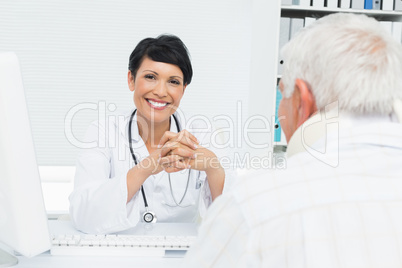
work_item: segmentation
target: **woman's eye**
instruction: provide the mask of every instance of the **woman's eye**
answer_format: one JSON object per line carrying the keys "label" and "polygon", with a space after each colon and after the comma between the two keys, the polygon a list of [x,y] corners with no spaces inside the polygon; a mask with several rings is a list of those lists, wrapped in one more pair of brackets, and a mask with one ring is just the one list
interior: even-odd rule
{"label": "woman's eye", "polygon": [[174,80],[172,80],[169,82],[175,85],[180,85],[180,81],[178,80],[172,79]]}
{"label": "woman's eye", "polygon": [[147,79],[155,79],[155,76],[151,74],[146,74],[145,77]]}

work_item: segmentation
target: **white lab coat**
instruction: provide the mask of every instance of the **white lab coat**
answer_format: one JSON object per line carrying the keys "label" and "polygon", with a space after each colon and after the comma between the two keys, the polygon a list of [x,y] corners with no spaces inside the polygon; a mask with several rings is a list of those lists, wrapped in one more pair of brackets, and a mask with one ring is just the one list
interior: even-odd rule
{"label": "white lab coat", "polygon": [[[128,122],[132,111],[123,115],[110,117],[105,120],[92,123],[86,133],[85,142],[97,142],[95,147],[83,150],[77,161],[74,190],[70,196],[70,215],[72,222],[77,229],[89,233],[111,233],[127,229],[136,225],[139,221],[143,221],[142,216],[145,211],[144,203],[141,191],[137,192],[127,204],[127,185],[126,178],[128,170],[134,166],[134,162],[130,153],[128,142]],[[208,183],[205,172],[191,170],[188,189],[180,208],[176,205],[172,197],[167,173],[163,171],[148,178],[143,185],[150,211],[154,212],[159,222],[197,222],[205,213],[212,200]],[[149,155],[148,151],[138,132],[137,119],[135,114],[132,124],[132,144],[138,163]],[[173,193],[178,203],[185,192],[189,170],[170,174]],[[201,144],[208,142],[210,131],[192,131],[190,126],[189,131],[194,134]],[[176,125],[172,116],[170,131],[177,132]],[[179,126],[183,128],[180,118],[176,115],[179,121]]]}

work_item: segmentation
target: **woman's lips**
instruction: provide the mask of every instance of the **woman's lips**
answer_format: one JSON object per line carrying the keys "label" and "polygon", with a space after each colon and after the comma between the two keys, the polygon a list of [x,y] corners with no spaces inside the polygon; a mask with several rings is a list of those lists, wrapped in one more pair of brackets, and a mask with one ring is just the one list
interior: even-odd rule
{"label": "woman's lips", "polygon": [[147,103],[154,109],[158,110],[162,110],[166,108],[169,103],[161,100],[151,99],[146,99]]}

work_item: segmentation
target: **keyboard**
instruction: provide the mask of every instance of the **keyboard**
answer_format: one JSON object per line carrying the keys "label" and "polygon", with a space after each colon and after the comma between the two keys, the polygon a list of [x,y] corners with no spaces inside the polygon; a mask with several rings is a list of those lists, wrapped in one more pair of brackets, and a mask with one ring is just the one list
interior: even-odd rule
{"label": "keyboard", "polygon": [[79,234],[69,235],[59,235],[52,237],[52,247],[50,251],[51,255],[98,256],[137,256],[176,257],[183,257],[196,238],[195,236],[155,236],[123,235],[77,235]]}
{"label": "keyboard", "polygon": [[125,256],[146,257],[150,256],[161,257],[183,257],[196,239],[197,233],[197,227],[195,224],[175,223],[158,223],[152,224],[140,223],[132,229],[114,234],[104,235],[97,235],[85,234],[76,230],[69,221],[49,221],[49,225],[52,244],[50,251],[51,255],[66,256]]}

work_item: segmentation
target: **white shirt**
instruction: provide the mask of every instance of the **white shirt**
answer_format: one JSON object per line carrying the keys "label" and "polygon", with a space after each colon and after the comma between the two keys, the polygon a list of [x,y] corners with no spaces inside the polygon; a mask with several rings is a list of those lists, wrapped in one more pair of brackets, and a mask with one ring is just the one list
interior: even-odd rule
{"label": "white shirt", "polygon": [[[239,182],[230,193],[217,198],[210,208],[199,230],[199,237],[186,256],[183,267],[326,267],[402,267],[402,124],[394,123],[387,117],[355,117],[341,114],[338,126],[319,139],[315,141],[314,146],[302,151],[303,135],[297,134],[290,140],[288,149],[293,155],[287,159],[287,169],[258,171]],[[328,124],[321,124],[321,133],[325,133],[322,127],[328,128]],[[319,155],[312,153],[311,148],[324,154]]]}
{"label": "white shirt", "polygon": [[[85,141],[88,143],[95,142],[95,146],[83,150],[77,161],[74,190],[70,196],[70,217],[75,227],[82,231],[90,233],[109,233],[124,230],[135,226],[139,221],[143,221],[142,216],[145,211],[145,207],[141,191],[137,192],[127,204],[127,183],[126,178],[128,170],[134,166],[134,161],[130,153],[128,141],[128,123],[132,112],[123,115],[108,117],[106,122],[98,121],[91,124],[87,131]],[[170,174],[173,192],[171,193],[168,174],[163,171],[148,178],[143,184],[150,212],[154,212],[159,222],[197,222],[204,214],[212,201],[209,187],[205,172],[186,170]],[[132,124],[132,144],[138,163],[149,155],[148,151],[138,132],[137,119],[135,114]],[[209,133],[205,131],[195,131],[190,130],[202,144],[208,141]],[[189,173],[190,177],[187,192],[179,208],[175,203],[172,194],[178,203],[186,190]],[[170,131],[177,132],[176,125],[172,116]]]}

